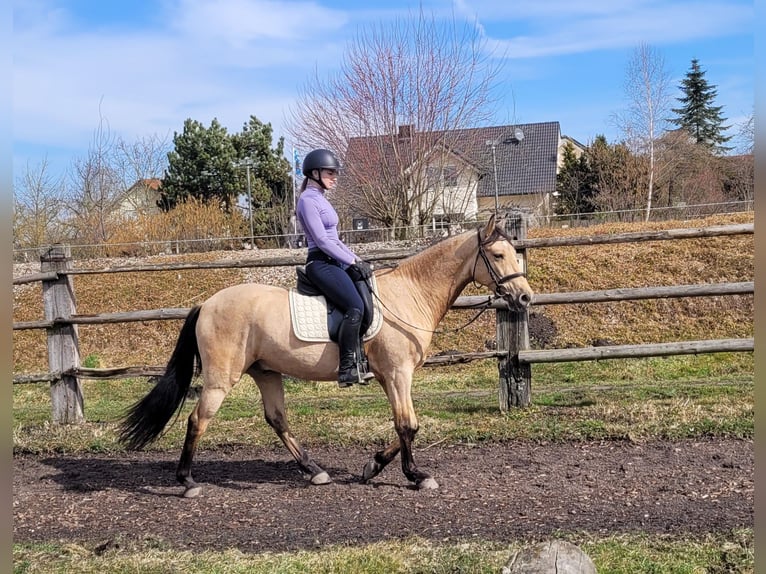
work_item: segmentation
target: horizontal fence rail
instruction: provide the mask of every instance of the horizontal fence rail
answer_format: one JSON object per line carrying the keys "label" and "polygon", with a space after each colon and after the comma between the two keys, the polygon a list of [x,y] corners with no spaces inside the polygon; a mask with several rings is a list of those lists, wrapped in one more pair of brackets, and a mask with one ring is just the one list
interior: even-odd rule
{"label": "horizontal fence rail", "polygon": [[[626,243],[640,241],[655,241],[728,236],[754,233],[754,224],[736,224],[738,225],[714,226],[703,228],[681,229],[608,235],[539,238],[531,239],[517,239],[512,242],[516,249],[590,245]],[[78,275],[206,269],[275,267],[280,266],[301,265],[305,263],[305,253],[301,252],[293,256],[252,259],[226,260],[209,262],[172,263],[119,266],[96,269],[70,269],[61,273],[69,275]],[[381,261],[402,259],[413,254],[413,250],[379,251],[365,255],[365,259],[372,261]],[[29,275],[13,279],[14,285],[58,278],[58,273],[50,272]]]}
{"label": "horizontal fence rail", "polygon": [[[125,323],[161,320],[183,320],[188,314],[190,308],[169,308],[81,315],[74,310],[74,291],[71,281],[74,275],[174,271],[182,270],[297,266],[305,263],[305,249],[290,256],[205,262],[153,264],[108,267],[100,269],[74,269],[69,266],[68,249],[54,246],[42,259],[42,272],[14,278],[14,286],[42,281],[46,315],[45,320],[13,322],[13,330],[45,329],[48,333],[49,355],[57,360],[48,373],[14,374],[13,383],[51,382],[54,422],[77,422],[82,419],[81,396],[78,379],[117,379],[140,376],[157,377],[163,374],[165,366],[136,366],[99,369],[81,367],[78,362],[76,326]],[[528,406],[531,392],[530,364],[725,352],[753,352],[754,338],[694,341],[537,350],[529,349],[528,310],[512,310],[503,299],[492,296],[461,296],[453,304],[452,309],[475,309],[485,307],[497,312],[497,350],[471,353],[446,353],[428,357],[424,366],[443,366],[489,359],[497,359],[501,378],[500,407],[503,412],[512,406]],[[532,306],[642,300],[647,299],[748,295],[754,294],[754,281],[732,283],[713,283],[612,289],[608,290],[534,294]],[[754,233],[754,224],[747,224],[603,235],[527,239],[523,215],[513,225],[514,243],[526,271],[526,250],[532,248],[561,247],[730,236]],[[380,250],[364,256],[371,261],[391,261],[411,256],[413,250]],[[65,400],[55,399],[53,390],[63,386]],[[50,348],[62,342],[68,350],[64,352]]]}
{"label": "horizontal fence rail", "polygon": [[540,238],[517,240],[513,242],[516,249],[589,245],[626,243],[644,241],[656,241],[688,239],[748,234],[754,234],[754,224],[736,224],[734,225],[711,226],[703,228],[674,229],[645,232],[633,232],[617,234],[585,236],[557,237]]}
{"label": "horizontal fence rail", "polygon": [[[534,294],[532,305],[588,303],[651,299],[754,294],[754,282],[734,283],[700,284],[658,287],[626,288],[599,291],[567,292],[548,294]],[[153,320],[178,320],[186,317],[191,308],[165,308],[150,310],[82,315],[73,315],[67,318],[13,323],[13,330],[47,329],[59,325],[88,325],[139,322]],[[464,296],[458,298],[452,305],[452,309],[475,309],[483,306],[492,309],[508,309],[508,304],[501,298],[486,296]]]}
{"label": "horizontal fence rail", "polygon": [[626,358],[633,358],[725,352],[746,352],[754,350],[754,338],[706,340],[634,345],[620,345],[565,349],[535,350],[519,351],[518,360],[527,363],[545,363]]}

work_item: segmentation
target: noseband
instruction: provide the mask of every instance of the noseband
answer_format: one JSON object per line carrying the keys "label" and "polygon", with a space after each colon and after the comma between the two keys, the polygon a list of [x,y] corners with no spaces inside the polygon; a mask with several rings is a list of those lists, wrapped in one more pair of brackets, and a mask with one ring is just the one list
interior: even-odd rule
{"label": "noseband", "polygon": [[495,284],[495,294],[502,297],[501,288],[503,284],[519,277],[526,277],[526,273],[521,271],[512,273],[501,277],[494,267],[490,262],[485,250],[485,246],[494,242],[497,235],[501,236],[510,243],[512,243],[511,238],[500,229],[496,228],[483,242],[481,236],[481,230],[478,231],[478,251],[474,266],[473,274],[475,282],[476,267],[480,256],[483,260],[492,280]]}

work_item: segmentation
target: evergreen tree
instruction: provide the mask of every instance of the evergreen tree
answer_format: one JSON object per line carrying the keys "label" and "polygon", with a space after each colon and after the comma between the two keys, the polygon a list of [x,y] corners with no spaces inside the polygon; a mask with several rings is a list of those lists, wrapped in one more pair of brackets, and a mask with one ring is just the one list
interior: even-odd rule
{"label": "evergreen tree", "polygon": [[284,139],[280,138],[276,146],[272,149],[272,127],[251,116],[240,133],[230,134],[215,118],[208,129],[196,120],[188,119],[184,122],[183,132],[173,134],[174,149],[168,153],[168,168],[162,181],[160,207],[167,211],[191,197],[208,204],[215,204],[229,214],[237,206],[243,209],[244,219],[251,223],[255,235],[279,235],[288,232],[292,203],[292,182],[290,176],[290,163],[284,156]]}
{"label": "evergreen tree", "polygon": [[[288,232],[288,225],[292,207],[292,181],[290,175],[290,163],[284,156],[284,138],[280,137],[275,148],[271,149],[273,134],[271,123],[264,124],[253,115],[243,127],[242,132],[233,135],[232,140],[240,163],[250,162],[251,179],[250,188],[253,209],[254,227],[257,234],[280,235]],[[245,177],[243,190],[247,191],[246,168],[241,168],[240,172]]]}
{"label": "evergreen tree", "polygon": [[563,165],[556,177],[557,204],[555,212],[559,214],[575,214],[592,213],[596,210],[593,202],[595,178],[585,153],[577,157],[572,144],[568,141],[563,148]]}
{"label": "evergreen tree", "polygon": [[205,128],[199,121],[186,119],[182,134],[175,133],[173,140],[175,149],[168,153],[168,168],[162,181],[160,207],[165,210],[171,209],[180,202],[184,202],[188,197],[194,197],[205,203],[216,203],[229,213],[242,189],[240,178],[235,165],[237,157],[235,146],[225,127],[221,126],[217,119],[213,119],[209,128]]}
{"label": "evergreen tree", "polygon": [[683,106],[671,110],[679,116],[670,121],[689,132],[696,142],[718,152],[723,152],[733,149],[722,145],[730,140],[732,136],[724,136],[723,132],[730,126],[723,126],[725,119],[721,116],[722,106],[713,106],[717,93],[715,87],[710,85],[705,78],[705,72],[701,68],[697,59],[692,59],[690,69],[681,83],[680,88],[684,95],[677,99]]}

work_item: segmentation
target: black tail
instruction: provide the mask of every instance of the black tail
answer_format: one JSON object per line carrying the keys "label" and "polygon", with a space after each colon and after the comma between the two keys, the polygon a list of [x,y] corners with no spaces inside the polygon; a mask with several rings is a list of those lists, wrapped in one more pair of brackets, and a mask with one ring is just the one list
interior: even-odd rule
{"label": "black tail", "polygon": [[168,363],[164,374],[148,394],[128,410],[121,424],[118,440],[132,450],[143,448],[159,436],[171,418],[183,405],[195,372],[195,358],[198,374],[201,364],[195,331],[201,307],[197,306],[190,311],[180,332],[176,346]]}

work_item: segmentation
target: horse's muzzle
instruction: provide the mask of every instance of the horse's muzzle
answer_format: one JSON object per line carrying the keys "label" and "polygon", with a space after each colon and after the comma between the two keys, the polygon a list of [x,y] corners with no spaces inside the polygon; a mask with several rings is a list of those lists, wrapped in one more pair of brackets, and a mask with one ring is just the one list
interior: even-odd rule
{"label": "horse's muzzle", "polygon": [[532,302],[532,297],[531,293],[523,292],[517,295],[514,299],[515,304],[517,307],[525,309],[529,307]]}
{"label": "horse's muzzle", "polygon": [[501,296],[506,303],[508,308],[509,309],[524,310],[530,306],[532,302],[532,294],[528,292],[522,292],[515,294],[507,293]]}

